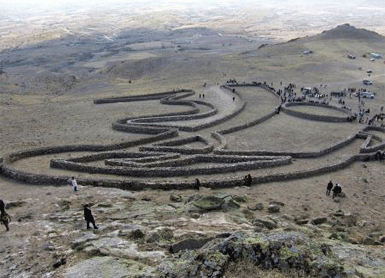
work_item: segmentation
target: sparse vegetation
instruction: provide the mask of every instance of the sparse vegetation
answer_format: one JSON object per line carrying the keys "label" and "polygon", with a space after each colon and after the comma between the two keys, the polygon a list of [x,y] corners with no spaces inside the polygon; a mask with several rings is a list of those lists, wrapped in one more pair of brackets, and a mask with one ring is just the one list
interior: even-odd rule
{"label": "sparse vegetation", "polygon": [[322,277],[314,273],[305,273],[305,271],[297,270],[289,270],[285,271],[273,270],[265,270],[260,266],[255,265],[255,263],[247,259],[239,261],[230,263],[224,277],[229,278],[309,278]]}
{"label": "sparse vegetation", "polygon": [[[213,190],[203,186],[198,190],[162,190],[130,192],[109,188],[88,186],[81,187],[79,196],[70,196],[68,187],[33,186],[9,179],[0,179],[0,198],[13,205],[7,208],[13,219],[8,233],[0,229],[0,277],[80,277],[77,271],[92,272],[84,266],[91,262],[112,273],[122,268],[123,273],[111,277],[160,273],[167,277],[168,273],[204,272],[208,277],[217,266],[226,272],[215,275],[231,278],[254,277],[268,278],[289,277],[317,277],[321,270],[330,270],[330,276],[381,277],[385,275],[383,242],[379,238],[385,234],[383,220],[383,161],[356,162],[343,170],[315,177],[262,184]],[[111,123],[123,117],[147,116],[149,111],[155,114],[185,112],[186,108],[174,105],[159,105],[158,101],[143,101],[136,103],[92,105],[95,98],[150,94],[181,88],[195,89],[197,94],[190,99],[197,102],[199,94],[203,94],[225,114],[232,107],[223,105],[225,95],[218,93],[219,85],[229,78],[235,78],[241,82],[264,81],[278,89],[292,82],[299,86],[321,86],[325,93],[360,86],[368,68],[372,69],[373,89],[377,91],[375,101],[367,99],[364,106],[376,114],[385,103],[382,63],[373,63],[369,60],[371,52],[384,49],[384,39],[377,34],[345,25],[315,36],[299,38],[305,31],[280,22],[284,16],[270,16],[279,27],[259,33],[267,25],[234,25],[234,15],[237,7],[232,6],[228,17],[224,9],[216,20],[200,22],[199,18],[209,18],[215,12],[200,9],[201,15],[194,19],[195,28],[188,28],[177,17],[163,25],[160,16],[148,17],[114,14],[113,24],[101,13],[86,21],[92,28],[76,23],[49,25],[53,30],[34,32],[38,21],[21,18],[27,24],[4,27],[0,47],[5,50],[0,53],[0,156],[32,148],[63,145],[89,145],[120,143],[128,139],[145,138],[150,135],[118,133],[110,128]],[[225,136],[228,150],[311,151],[323,149],[361,130],[364,125],[356,123],[334,124],[299,119],[280,113],[267,122]],[[248,238],[242,244],[259,246],[263,252],[275,251],[274,242],[265,240],[265,236],[285,237],[297,233],[289,246],[287,238],[275,258],[298,260],[299,268],[278,269],[255,263],[242,254],[235,261],[223,246],[229,238]],[[353,144],[334,153],[315,159],[293,158],[291,163],[280,168],[257,169],[252,171],[199,176],[200,181],[219,180],[236,175],[271,175],[332,164],[360,151],[364,140],[358,139]],[[235,126],[266,115],[276,107],[278,99],[264,90],[237,88],[247,106],[243,113],[216,127],[204,129],[198,133],[206,138],[211,138],[211,132]],[[38,173],[87,177],[96,175],[49,168],[50,158],[72,158],[83,153],[61,153],[17,161],[12,167]],[[195,176],[147,178],[100,175],[102,179],[150,180],[155,183],[194,180]],[[81,204],[92,203],[99,230],[86,230]],[[341,183],[346,197],[334,201],[324,193],[328,180]],[[266,208],[274,201],[281,201],[280,211],[271,215]],[[346,105],[358,110],[356,98],[345,97]],[[229,195],[232,202],[215,206],[210,200],[221,200]],[[208,196],[195,207],[188,199]],[[381,143],[385,133],[375,131],[378,138],[372,146]],[[122,29],[135,22],[144,28]],[[180,195],[180,202],[170,200],[170,194]],[[313,224],[313,219],[326,218],[323,224]],[[346,53],[356,53],[356,59],[346,59]],[[321,32],[316,23],[309,34]],[[182,251],[170,253],[170,246],[178,247]],[[114,26],[114,35],[102,33]],[[312,49],[312,55],[301,55],[305,49]],[[275,39],[292,39],[279,45]],[[315,109],[302,107],[297,110],[308,112]],[[329,110],[319,110],[320,115],[328,114]],[[136,146],[125,151],[138,152]],[[338,105],[338,99],[333,97],[332,104]],[[161,18],[168,18],[169,13],[162,13]],[[187,132],[180,132],[179,137],[187,136]],[[226,103],[236,104],[239,98]],[[374,17],[379,30],[379,19]],[[255,34],[266,36],[260,39]]]}

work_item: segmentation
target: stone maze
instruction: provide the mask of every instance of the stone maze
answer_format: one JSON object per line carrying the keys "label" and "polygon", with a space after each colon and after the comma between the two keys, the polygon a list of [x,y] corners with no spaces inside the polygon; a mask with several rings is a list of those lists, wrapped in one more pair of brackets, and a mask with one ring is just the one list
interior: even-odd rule
{"label": "stone maze", "polygon": [[[283,101],[281,92],[264,83],[256,82],[239,84],[235,82],[215,87],[219,95],[231,100],[235,103],[228,113],[220,112],[221,108],[202,94],[197,95],[193,90],[175,90],[168,92],[147,95],[94,99],[94,105],[101,105],[159,100],[159,105],[171,105],[189,108],[184,111],[117,119],[111,127],[118,132],[142,134],[142,138],[109,145],[77,145],[59,146],[25,150],[7,155],[0,159],[0,174],[5,177],[33,184],[51,184],[60,185],[67,184],[70,177],[87,172],[87,177],[77,177],[80,184],[135,190],[150,189],[182,189],[195,188],[195,178],[181,180],[176,177],[204,176],[201,182],[202,186],[213,188],[233,187],[244,183],[244,172],[252,172],[252,184],[298,179],[335,171],[344,168],[357,161],[367,161],[376,159],[376,153],[381,152],[385,145],[379,133],[385,133],[384,127],[364,125],[359,132],[355,132],[346,138],[325,148],[312,151],[279,151],[259,149],[247,150],[232,150],[227,144],[225,135],[232,134],[251,128],[285,114],[294,118],[299,118],[311,121],[335,124],[354,124],[357,115],[347,108],[342,108],[323,102],[315,102],[310,100],[289,102]],[[240,115],[247,105],[240,88],[257,89],[276,97],[276,106],[263,116],[248,119],[239,124],[216,129],[216,127]],[[337,162],[308,169],[280,171],[281,167],[291,164],[293,159],[316,159],[332,153],[352,144],[355,140],[363,140],[360,150]],[[83,154],[65,158],[51,158],[49,166],[53,169],[63,169],[63,175],[34,173],[15,167],[14,163],[20,160],[55,154],[72,153],[79,153]],[[311,108],[322,108],[326,111],[337,111],[341,116],[326,115],[304,112],[292,109],[299,106]],[[212,128],[209,138],[202,136],[200,132]],[[270,169],[274,169],[274,173],[259,173],[257,169]]]}

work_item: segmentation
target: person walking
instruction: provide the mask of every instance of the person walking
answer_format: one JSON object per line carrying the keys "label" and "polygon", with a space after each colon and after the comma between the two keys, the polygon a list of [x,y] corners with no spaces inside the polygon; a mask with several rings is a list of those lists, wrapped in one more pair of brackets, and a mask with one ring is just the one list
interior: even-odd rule
{"label": "person walking", "polygon": [[75,177],[72,177],[71,179],[71,183],[70,187],[71,185],[70,196],[72,193],[73,190],[77,196],[78,194],[78,185],[76,180]]}
{"label": "person walking", "polygon": [[196,183],[195,181],[194,189],[199,191],[200,189],[200,185],[201,187],[200,182],[198,178],[196,178]]}
{"label": "person walking", "polygon": [[9,214],[5,211],[5,205],[3,201],[3,200],[0,199],[0,221],[5,227],[7,232],[8,230],[9,232],[9,222],[11,222],[11,218]]}
{"label": "person walking", "polygon": [[332,190],[333,192],[333,197],[331,198],[335,199],[333,198],[338,197],[339,193],[343,192],[342,191],[342,189],[339,183],[337,183]]}
{"label": "person walking", "polygon": [[329,196],[331,191],[333,187],[333,185],[332,181],[329,181],[328,185],[327,183],[326,196]]}
{"label": "person walking", "polygon": [[91,222],[94,228],[94,229],[98,229],[98,226],[96,226],[94,217],[92,213],[91,209],[90,209],[88,204],[84,204],[86,205],[83,205],[84,211],[84,216],[87,223],[87,229],[90,229],[90,224]]}

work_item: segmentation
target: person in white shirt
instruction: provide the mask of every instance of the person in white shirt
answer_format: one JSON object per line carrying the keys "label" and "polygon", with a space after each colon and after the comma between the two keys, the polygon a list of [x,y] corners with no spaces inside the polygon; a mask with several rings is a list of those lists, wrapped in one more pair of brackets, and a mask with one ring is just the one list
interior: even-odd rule
{"label": "person in white shirt", "polygon": [[71,181],[71,185],[70,196],[72,193],[73,190],[77,196],[78,194],[78,187],[77,182],[74,176],[73,178],[72,176]]}

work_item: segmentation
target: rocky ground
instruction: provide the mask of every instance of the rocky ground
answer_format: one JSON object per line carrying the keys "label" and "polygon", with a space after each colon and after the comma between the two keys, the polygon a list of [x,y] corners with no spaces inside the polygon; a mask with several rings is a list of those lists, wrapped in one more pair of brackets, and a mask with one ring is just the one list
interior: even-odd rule
{"label": "rocky ground", "polygon": [[[384,228],[381,218],[382,213],[380,207],[372,206],[373,211],[368,214],[358,209],[356,200],[380,205],[385,195],[377,196],[375,192],[382,190],[378,183],[370,181],[352,181],[346,194],[333,200],[324,194],[324,186],[317,177],[300,182],[292,182],[219,190],[202,188],[198,191],[153,191],[133,192],[84,186],[80,188],[79,195],[69,194],[69,187],[38,187],[26,195],[20,192],[5,199],[8,211],[13,217],[9,232],[2,231],[1,259],[0,266],[2,277],[203,277],[242,277],[242,271],[233,271],[250,260],[258,269],[267,270],[278,269],[283,276],[293,277],[293,267],[305,276],[316,277],[379,277],[385,276]],[[83,204],[90,204],[99,229],[86,229],[82,208]],[[357,171],[367,165],[363,164],[355,167]],[[6,181],[2,186],[11,186],[12,182]],[[20,190],[25,190],[26,186],[15,186]],[[287,189],[286,193],[280,192],[283,186]],[[364,185],[368,189],[361,192]],[[260,275],[272,275],[265,272]]]}
{"label": "rocky ground", "polygon": [[[148,191],[135,192],[87,186],[81,186],[79,195],[69,194],[69,187],[34,186],[2,178],[0,182],[1,199],[5,201],[12,220],[9,233],[0,226],[0,277],[250,277],[385,277],[385,266],[383,210],[385,197],[383,163],[374,161],[356,163],[341,171],[305,179],[216,190],[203,187],[198,191]],[[243,33],[235,36],[223,30],[204,28],[152,30],[153,20],[143,29],[127,30],[109,40],[97,33],[61,35],[54,32],[54,40],[31,36],[25,41],[26,47],[16,47],[20,42],[9,34],[5,37],[11,41],[1,53],[0,90],[1,124],[0,157],[12,152],[38,147],[71,144],[108,144],[139,137],[113,131],[109,125],[118,118],[145,114],[153,109],[154,105],[130,106],[117,105],[97,107],[92,104],[94,98],[154,93],[180,88],[191,88],[200,92],[203,83],[216,86],[233,77],[240,81],[294,82],[300,86],[328,85],[328,91],[361,86],[367,69],[373,69],[371,90],[377,94],[375,100],[367,100],[366,106],[377,112],[385,101],[382,62],[369,60],[370,53],[384,49],[384,39],[372,33],[343,25],[333,31],[285,43],[264,45],[273,41],[269,38],[254,37],[250,39]],[[297,123],[287,115],[281,122],[241,132],[227,138],[230,145],[241,150],[263,147],[270,149],[287,150],[319,149],[329,146],[328,140],[339,141],[364,126],[356,123],[341,127],[331,124],[325,135],[326,124],[307,121]],[[251,91],[246,100],[252,109],[236,120],[244,123],[259,113],[266,113],[274,103],[261,95],[254,98]],[[15,166],[30,171],[52,172],[42,157],[21,162]],[[344,195],[333,200],[324,193],[329,179],[342,184]],[[100,229],[87,230],[82,208],[85,203],[90,205]],[[345,98],[348,106],[355,107],[356,99]],[[311,167],[325,161],[306,160]],[[313,55],[302,55],[305,49],[313,50]],[[352,53],[358,56],[356,60],[346,59]],[[158,113],[165,113],[164,108],[156,108]],[[338,159],[346,154],[336,153]],[[204,179],[222,177],[215,175]]]}

